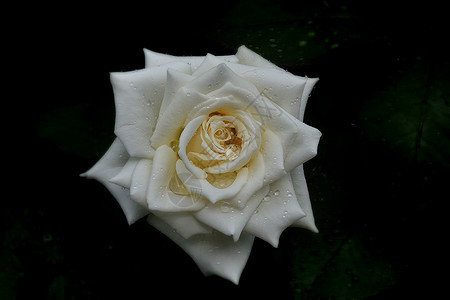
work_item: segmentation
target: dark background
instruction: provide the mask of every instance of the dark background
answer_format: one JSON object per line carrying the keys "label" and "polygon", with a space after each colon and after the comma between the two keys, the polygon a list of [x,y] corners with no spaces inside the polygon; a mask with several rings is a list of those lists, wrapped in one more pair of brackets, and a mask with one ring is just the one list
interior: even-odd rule
{"label": "dark background", "polygon": [[[378,299],[419,296],[432,299],[444,288],[447,275],[445,250],[449,173],[450,66],[446,9],[432,1],[417,4],[395,1],[263,1],[250,0],[219,3],[153,3],[144,5],[127,2],[99,6],[69,1],[62,5],[39,5],[13,8],[4,12],[15,15],[5,28],[4,63],[14,66],[4,85],[4,103],[16,105],[4,108],[4,166],[9,164],[3,204],[0,213],[0,299],[154,299],[178,297],[204,299],[216,298],[339,299]],[[304,165],[319,235],[300,229],[289,228],[282,234],[278,250],[257,239],[238,287],[216,276],[205,278],[185,253],[143,220],[129,227],[118,205],[101,184],[78,177],[99,159],[114,139],[114,103],[108,72],[141,69],[144,63],[142,48],[175,55],[233,54],[242,43],[294,74],[320,78],[307,106],[305,121],[323,132],[317,157]]]}

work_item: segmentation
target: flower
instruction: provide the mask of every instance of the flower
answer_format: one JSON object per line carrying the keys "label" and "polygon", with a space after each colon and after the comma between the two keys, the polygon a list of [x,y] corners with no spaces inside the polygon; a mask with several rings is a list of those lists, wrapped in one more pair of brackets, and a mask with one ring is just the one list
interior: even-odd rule
{"label": "flower", "polygon": [[316,231],[302,164],[315,156],[321,133],[302,122],[307,99],[317,79],[296,76],[278,67],[242,45],[234,56],[177,57],[145,50],[146,68],[137,71],[112,73],[111,79],[116,107],[115,133],[117,137],[107,152],[84,176],[96,179],[105,185],[117,200],[130,224],[145,216],[148,222],[166,235],[185,250],[194,260],[205,275],[219,275],[237,284],[250,253],[255,236],[277,247],[280,235],[286,227],[295,226]]}

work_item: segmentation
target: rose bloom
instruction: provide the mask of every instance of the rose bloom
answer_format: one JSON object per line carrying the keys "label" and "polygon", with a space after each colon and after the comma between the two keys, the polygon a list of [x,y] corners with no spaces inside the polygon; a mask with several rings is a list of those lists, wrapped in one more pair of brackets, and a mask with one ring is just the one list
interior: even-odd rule
{"label": "rose bloom", "polygon": [[130,224],[146,216],[149,223],[166,235],[187,252],[205,275],[219,275],[237,284],[250,253],[255,236],[277,247],[280,235],[286,227],[295,226],[317,231],[314,221],[302,164],[316,155],[321,132],[302,122],[307,99],[317,79],[296,76],[282,69],[242,45],[234,56],[177,57],[145,50],[145,68],[137,71],[111,73],[111,79],[116,107],[115,133],[117,137],[105,155],[83,176],[96,179],[106,186],[117,200]]}

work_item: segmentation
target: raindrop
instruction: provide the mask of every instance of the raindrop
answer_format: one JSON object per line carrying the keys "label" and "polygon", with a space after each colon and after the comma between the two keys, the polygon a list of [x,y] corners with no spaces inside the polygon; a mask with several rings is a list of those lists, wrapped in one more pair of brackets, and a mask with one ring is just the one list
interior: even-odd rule
{"label": "raindrop", "polygon": [[288,213],[288,212],[286,209],[283,213],[283,218],[287,218],[286,217]]}
{"label": "raindrop", "polygon": [[225,202],[223,202],[220,207],[220,210],[225,213],[232,212],[234,212],[233,207],[229,204]]}
{"label": "raindrop", "polygon": [[264,202],[266,202],[270,201],[271,197],[270,195],[266,195],[263,199]]}
{"label": "raindrop", "polygon": [[275,196],[279,196],[280,192],[281,191],[277,190],[273,192],[274,197]]}
{"label": "raindrop", "polygon": [[291,198],[293,195],[288,189],[287,193],[287,197]]}

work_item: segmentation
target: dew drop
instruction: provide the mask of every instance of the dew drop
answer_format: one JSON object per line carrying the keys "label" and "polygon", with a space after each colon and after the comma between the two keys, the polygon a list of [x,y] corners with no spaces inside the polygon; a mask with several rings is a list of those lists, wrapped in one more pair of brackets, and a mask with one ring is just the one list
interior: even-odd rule
{"label": "dew drop", "polygon": [[266,202],[270,201],[271,197],[270,195],[266,195],[263,199],[264,202]]}
{"label": "dew drop", "polygon": [[287,191],[287,197],[290,198],[294,195],[289,191]]}
{"label": "dew drop", "polygon": [[274,197],[275,196],[279,196],[280,192],[281,191],[277,190],[273,192]]}
{"label": "dew drop", "polygon": [[220,210],[225,213],[232,212],[234,212],[233,207],[229,204],[225,202],[223,202],[220,207]]}

